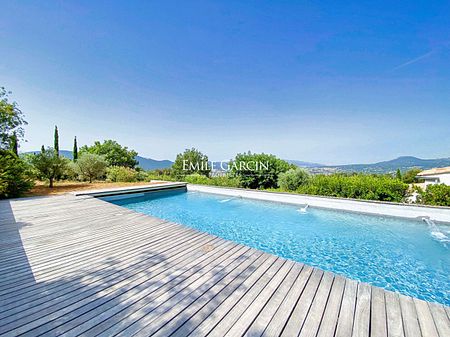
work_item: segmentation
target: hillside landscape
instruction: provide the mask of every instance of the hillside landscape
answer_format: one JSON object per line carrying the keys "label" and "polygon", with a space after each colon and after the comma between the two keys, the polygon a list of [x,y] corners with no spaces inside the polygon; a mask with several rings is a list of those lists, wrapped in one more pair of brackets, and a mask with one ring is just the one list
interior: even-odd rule
{"label": "hillside landscape", "polygon": [[[443,167],[450,166],[450,158],[423,159],[412,156],[402,156],[395,159],[369,164],[326,165],[296,160],[287,160],[287,162],[306,169],[312,173],[323,173],[346,172],[377,173],[391,173],[399,169],[404,172],[412,168],[428,169],[436,167]],[[138,166],[145,170],[151,170],[168,168],[172,166],[173,162],[169,160],[158,160],[150,158],[146,158],[141,156],[135,156],[136,160],[140,163]],[[60,150],[60,154],[67,158],[72,159],[72,152],[67,150]],[[34,151],[26,153],[36,153],[39,151]],[[228,165],[222,165],[225,167]]]}
{"label": "hillside landscape", "polygon": [[371,164],[355,164],[332,166],[323,166],[315,167],[316,170],[334,170],[338,172],[354,172],[377,173],[386,173],[393,172],[399,169],[403,172],[413,168],[428,169],[436,167],[443,167],[450,166],[450,158],[424,159],[411,156],[402,156],[395,159]]}

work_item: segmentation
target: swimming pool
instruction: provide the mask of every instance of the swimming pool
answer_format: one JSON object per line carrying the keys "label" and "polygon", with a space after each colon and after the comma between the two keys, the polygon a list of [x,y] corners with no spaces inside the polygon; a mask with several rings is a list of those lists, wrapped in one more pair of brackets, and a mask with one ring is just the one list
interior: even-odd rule
{"label": "swimming pool", "polygon": [[299,210],[299,206],[197,192],[173,191],[155,192],[124,199],[112,200],[113,203],[139,212],[182,224],[227,239],[280,256],[340,274],[349,278],[429,301],[450,305],[449,277],[450,273],[450,255],[448,238],[450,234],[450,226],[441,224],[434,228],[421,221],[382,217],[340,211],[310,208],[305,211]]}

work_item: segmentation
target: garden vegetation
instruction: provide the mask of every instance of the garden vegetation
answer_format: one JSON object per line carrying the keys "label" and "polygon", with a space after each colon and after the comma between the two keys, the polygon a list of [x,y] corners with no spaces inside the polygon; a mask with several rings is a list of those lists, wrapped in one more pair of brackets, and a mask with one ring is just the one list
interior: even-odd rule
{"label": "garden vegetation", "polygon": [[299,193],[317,195],[368,200],[389,201],[402,202],[408,189],[408,185],[404,183],[399,179],[384,175],[356,174],[333,174],[331,175],[316,175],[311,177],[306,184],[301,185],[295,190]]}
{"label": "garden vegetation", "polygon": [[0,198],[7,198],[16,197],[21,195],[33,187],[34,183],[34,179],[32,178],[31,167],[18,156],[18,142],[23,139],[24,131],[23,127],[27,124],[25,120],[22,112],[19,108],[17,103],[10,100],[10,93],[4,87],[0,87]]}

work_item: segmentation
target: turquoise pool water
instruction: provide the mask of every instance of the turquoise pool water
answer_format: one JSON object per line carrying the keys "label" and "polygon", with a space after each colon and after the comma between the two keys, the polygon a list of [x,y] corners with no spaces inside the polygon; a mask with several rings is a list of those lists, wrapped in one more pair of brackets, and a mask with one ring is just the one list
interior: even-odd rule
{"label": "turquoise pool water", "polygon": [[450,273],[450,252],[446,238],[450,237],[450,226],[440,225],[432,230],[425,222],[372,216],[346,212],[308,208],[305,214],[300,212],[298,206],[236,198],[211,194],[194,192],[165,191],[152,193],[138,197],[112,201],[114,203],[136,211],[172,221],[283,257],[314,266],[387,289],[426,300],[450,305],[449,277]]}

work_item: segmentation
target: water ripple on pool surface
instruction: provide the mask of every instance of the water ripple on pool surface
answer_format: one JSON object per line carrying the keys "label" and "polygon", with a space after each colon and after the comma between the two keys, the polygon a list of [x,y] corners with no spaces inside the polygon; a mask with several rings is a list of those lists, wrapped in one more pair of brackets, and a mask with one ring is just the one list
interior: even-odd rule
{"label": "water ripple on pool surface", "polygon": [[[298,212],[299,207],[290,205],[221,196],[203,193],[177,192],[159,192],[142,197],[114,201],[114,203],[140,212],[178,223],[271,253],[337,273],[390,290],[427,300],[450,305],[449,283],[450,267],[450,253],[448,247],[431,235],[429,228],[424,222],[371,216],[346,212],[308,208],[306,213]],[[449,234],[449,226],[439,225],[439,230]]]}

